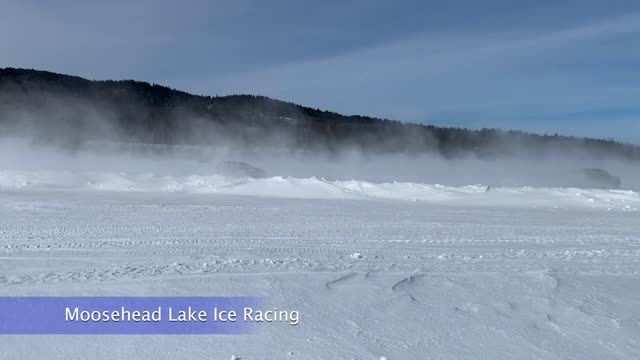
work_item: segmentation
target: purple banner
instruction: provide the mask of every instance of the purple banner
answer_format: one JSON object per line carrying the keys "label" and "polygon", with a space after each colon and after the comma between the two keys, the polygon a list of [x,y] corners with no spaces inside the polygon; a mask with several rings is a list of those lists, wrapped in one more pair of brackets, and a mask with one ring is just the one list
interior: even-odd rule
{"label": "purple banner", "polygon": [[242,297],[0,297],[0,334],[243,334],[250,333],[256,309],[261,303],[260,298]]}

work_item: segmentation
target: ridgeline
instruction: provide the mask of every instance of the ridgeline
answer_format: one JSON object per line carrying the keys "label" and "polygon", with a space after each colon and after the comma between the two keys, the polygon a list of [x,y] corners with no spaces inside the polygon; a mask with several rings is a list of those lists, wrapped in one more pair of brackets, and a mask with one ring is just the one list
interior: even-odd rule
{"label": "ridgeline", "polygon": [[7,68],[0,70],[0,125],[5,133],[16,131],[35,131],[48,141],[62,140],[75,143],[87,140],[104,139],[159,144],[202,144],[213,145],[221,141],[238,143],[243,146],[285,146],[293,150],[326,151],[331,152],[346,148],[358,149],[366,153],[401,153],[412,154],[437,153],[448,158],[471,155],[483,158],[528,154],[535,156],[561,152],[579,152],[595,158],[612,158],[640,160],[640,147],[610,140],[534,134],[517,131],[504,131],[496,129],[473,130],[469,129],[440,127],[353,115],[348,116],[254,95],[198,96],[163,86],[132,80],[91,81],[83,78],[35,70]]}

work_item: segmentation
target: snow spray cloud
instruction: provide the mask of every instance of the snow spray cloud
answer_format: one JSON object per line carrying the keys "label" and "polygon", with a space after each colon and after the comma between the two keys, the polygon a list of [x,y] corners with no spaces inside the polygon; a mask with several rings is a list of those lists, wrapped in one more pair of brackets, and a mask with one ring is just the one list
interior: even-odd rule
{"label": "snow spray cloud", "polygon": [[[108,96],[90,97],[46,91],[34,93],[27,97],[11,91],[0,91],[0,170],[91,172],[139,174],[144,173],[167,176],[211,175],[219,172],[221,162],[232,168],[231,175],[239,176],[259,173],[274,176],[303,178],[314,177],[332,180],[362,180],[372,182],[410,182],[459,186],[473,184],[492,186],[576,187],[606,187],[611,185],[603,177],[620,178],[620,189],[640,189],[640,169],[637,161],[614,156],[606,152],[595,153],[584,148],[551,142],[543,146],[532,146],[530,138],[519,133],[487,131],[479,134],[490,139],[479,151],[447,145],[456,143],[445,137],[455,133],[426,132],[420,125],[401,125],[395,122],[378,123],[385,131],[359,124],[360,118],[351,119],[351,127],[338,125],[332,128],[291,106],[273,109],[273,102],[253,97],[232,97],[229,104],[235,117],[215,121],[182,105],[160,111],[157,106],[147,105],[135,95],[107,101]],[[584,169],[604,170],[600,179],[590,183],[584,181]]]}

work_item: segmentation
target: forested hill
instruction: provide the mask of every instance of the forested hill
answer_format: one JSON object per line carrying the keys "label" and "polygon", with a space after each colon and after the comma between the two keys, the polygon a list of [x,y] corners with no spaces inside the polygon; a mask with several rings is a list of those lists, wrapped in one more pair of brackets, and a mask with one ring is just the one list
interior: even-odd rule
{"label": "forested hill", "polygon": [[32,131],[44,140],[76,142],[99,139],[165,144],[214,144],[222,142],[255,147],[270,145],[289,147],[293,149],[336,151],[343,148],[356,149],[371,153],[439,153],[449,158],[471,154],[481,157],[507,156],[525,153],[537,155],[559,151],[583,152],[594,157],[610,157],[640,160],[640,147],[606,140],[530,134],[517,131],[504,131],[492,129],[473,130],[404,123],[398,121],[360,116],[347,116],[255,95],[209,96],[197,96],[162,86],[133,80],[113,81],[92,81],[78,77],[34,70],[7,68],[0,70],[0,124],[4,133]]}

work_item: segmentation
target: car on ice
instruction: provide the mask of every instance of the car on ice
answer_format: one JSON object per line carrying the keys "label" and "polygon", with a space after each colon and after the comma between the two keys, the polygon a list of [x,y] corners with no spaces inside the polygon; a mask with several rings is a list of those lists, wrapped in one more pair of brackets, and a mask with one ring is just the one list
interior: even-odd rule
{"label": "car on ice", "polygon": [[216,173],[220,175],[235,177],[267,178],[267,174],[265,170],[256,167],[249,164],[245,162],[239,161],[222,161],[217,164],[215,168]]}
{"label": "car on ice", "polygon": [[581,175],[579,187],[588,188],[615,189],[619,189],[621,185],[621,179],[618,177],[611,174],[607,171],[603,169],[597,168],[587,168],[582,170]]}

